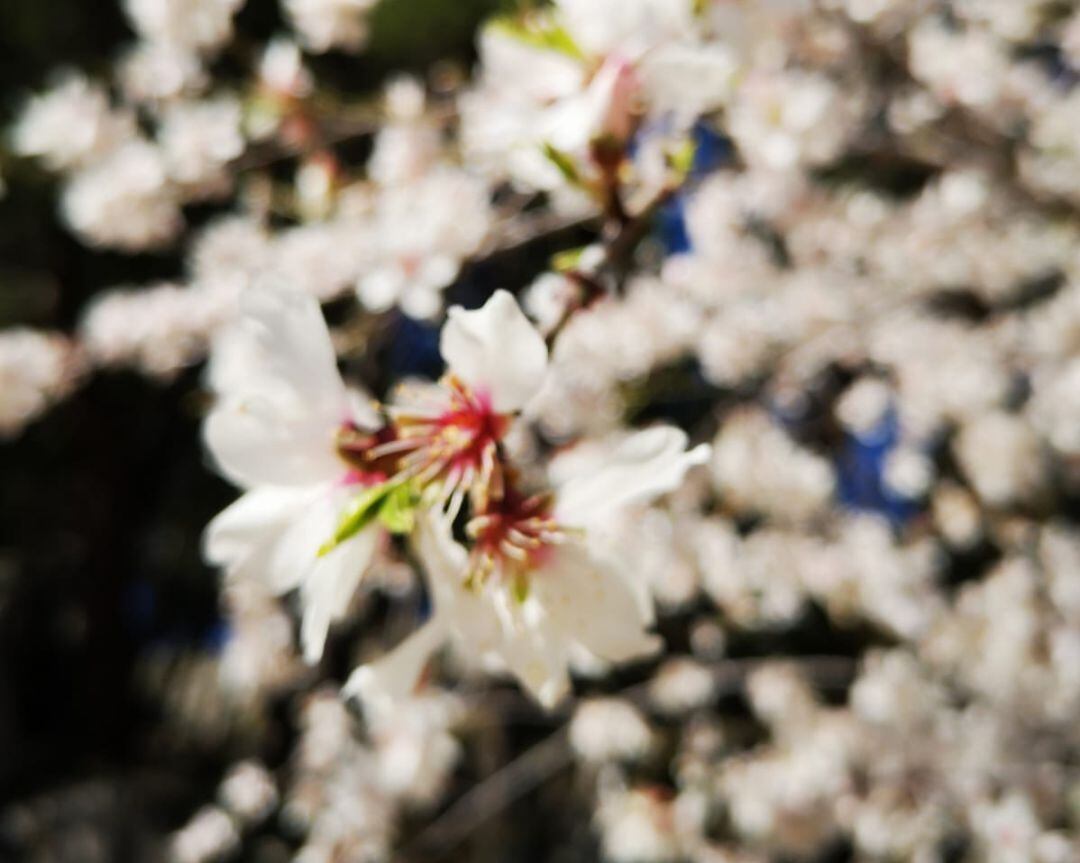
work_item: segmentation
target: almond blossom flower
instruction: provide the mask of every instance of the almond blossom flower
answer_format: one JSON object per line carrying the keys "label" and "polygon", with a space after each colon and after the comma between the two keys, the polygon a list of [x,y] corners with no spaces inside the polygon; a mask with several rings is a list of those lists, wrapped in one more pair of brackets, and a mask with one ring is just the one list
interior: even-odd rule
{"label": "almond blossom flower", "polygon": [[245,144],[242,132],[242,106],[238,100],[226,96],[202,101],[174,101],[164,109],[158,136],[168,174],[175,182],[184,186],[190,198],[211,196],[230,187],[231,181],[227,168],[229,162],[242,154]]}
{"label": "almond blossom flower", "polygon": [[735,69],[731,53],[721,44],[692,39],[694,12],[691,0],[558,0],[550,11],[536,12],[521,19],[499,19],[481,33],[479,44],[483,71],[479,87],[465,97],[462,104],[464,142],[468,156],[492,163],[524,187],[552,191],[564,188],[568,163],[578,171],[591,159],[615,160],[632,135],[645,108],[656,115],[669,114],[688,126],[698,113],[718,107],[728,98]]}
{"label": "almond blossom flower", "polygon": [[61,204],[63,216],[71,229],[87,244],[130,252],[166,247],[184,226],[178,194],[168,175],[164,154],[159,148],[141,138],[124,144],[102,159],[73,174],[64,189]]}
{"label": "almond blossom flower", "polygon": [[186,47],[172,43],[157,41],[139,41],[126,48],[118,61],[116,75],[119,86],[126,99],[134,103],[153,103],[170,100],[182,95],[202,92],[207,86],[209,79],[201,57]]}
{"label": "almond blossom flower", "polygon": [[509,669],[541,704],[550,708],[570,690],[569,665],[582,651],[608,662],[623,662],[654,652],[660,641],[647,631],[653,616],[600,544],[592,543],[589,528],[616,510],[646,501],[678,487],[687,469],[708,459],[708,446],[686,451],[686,435],[676,428],[657,427],[632,434],[584,473],[567,479],[552,494],[527,496],[510,486],[499,499],[489,498],[465,527],[474,544],[471,553],[452,538],[449,521],[433,510],[419,518],[415,547],[427,573],[435,611],[428,622],[383,659],[357,669],[346,684],[345,693],[376,701],[397,699],[410,691],[431,654],[446,642],[485,667]]}
{"label": "almond blossom flower", "polygon": [[368,31],[366,17],[376,0],[286,0],[283,4],[293,27],[307,48],[315,53],[323,53],[333,48],[351,51],[358,51],[366,42]]}
{"label": "almond blossom flower", "polygon": [[206,420],[204,432],[208,448],[221,473],[244,490],[243,496],[209,523],[203,549],[208,561],[224,567],[231,579],[260,579],[280,594],[299,587],[303,608],[301,636],[306,660],[319,660],[330,624],[344,613],[360,579],[376,553],[382,535],[376,521],[353,533],[343,542],[332,541],[342,522],[364,497],[363,491],[377,486],[386,478],[374,463],[363,460],[363,443],[373,439],[379,421],[373,410],[344,385],[337,369],[334,350],[317,301],[308,295],[267,290],[251,290],[242,297],[243,314],[236,328],[226,333],[212,356],[211,383],[220,395],[218,404]]}
{"label": "almond blossom flower", "polygon": [[68,340],[58,334],[38,331],[27,328],[13,328],[0,331],[0,441],[13,437],[29,422],[45,411],[51,403],[65,395],[74,386],[79,364],[72,345]]}
{"label": "almond blossom flower", "polygon": [[373,311],[383,311],[397,304],[409,316],[425,320],[435,317],[443,308],[442,291],[454,281],[463,261],[478,250],[491,229],[492,213],[487,185],[464,171],[447,166],[436,166],[420,176],[405,183],[392,183],[381,188],[376,198],[374,232],[381,259],[356,282],[357,296],[365,307]]}
{"label": "almond blossom flower", "polygon": [[440,351],[449,369],[437,388],[413,396],[410,403],[389,408],[396,427],[396,439],[372,449],[374,457],[401,454],[396,480],[426,489],[456,514],[468,493],[482,506],[489,496],[502,497],[503,477],[496,450],[514,414],[522,409],[540,389],[547,369],[547,349],[543,339],[508,292],[499,290],[479,310],[467,311],[460,307],[451,308],[440,338]]}
{"label": "almond blossom flower", "polygon": [[231,39],[233,31],[233,17],[243,4],[243,0],[125,0],[123,5],[132,26],[141,37],[147,41],[210,54],[218,50]]}
{"label": "almond blossom flower", "polygon": [[17,154],[40,157],[50,169],[62,171],[85,165],[102,157],[135,136],[134,119],[129,113],[111,108],[106,91],[79,73],[68,72],[49,91],[31,98],[21,112],[12,131],[12,144]]}

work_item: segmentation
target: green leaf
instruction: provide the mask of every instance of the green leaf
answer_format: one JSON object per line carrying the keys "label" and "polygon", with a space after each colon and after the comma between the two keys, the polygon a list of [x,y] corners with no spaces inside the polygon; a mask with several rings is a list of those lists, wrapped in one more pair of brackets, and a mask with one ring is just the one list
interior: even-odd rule
{"label": "green leaf", "polygon": [[384,500],[397,486],[390,483],[385,483],[364,490],[351,501],[343,514],[333,535],[318,550],[318,557],[324,556],[368,526],[379,514]]}
{"label": "green leaf", "polygon": [[420,498],[409,484],[402,484],[394,487],[383,500],[379,509],[378,516],[379,521],[389,532],[399,535],[406,535],[412,532],[416,519],[416,510],[420,502]]}
{"label": "green leaf", "polygon": [[584,184],[572,157],[545,141],[542,146],[543,152],[546,158],[551,161],[569,183],[579,187]]}

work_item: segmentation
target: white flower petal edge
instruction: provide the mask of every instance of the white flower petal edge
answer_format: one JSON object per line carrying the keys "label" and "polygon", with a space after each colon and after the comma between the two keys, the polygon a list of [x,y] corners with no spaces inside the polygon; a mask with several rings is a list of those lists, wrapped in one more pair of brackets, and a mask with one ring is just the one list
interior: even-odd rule
{"label": "white flower petal edge", "polygon": [[600,455],[589,470],[579,470],[559,487],[556,499],[555,513],[561,523],[571,526],[583,526],[603,518],[618,508],[648,501],[677,488],[690,468],[706,463],[710,456],[710,446],[703,444],[687,451],[688,438],[682,430],[669,426],[657,426],[627,436]]}
{"label": "white flower petal edge", "polygon": [[320,659],[331,624],[342,617],[347,609],[363,575],[374,558],[382,535],[377,526],[370,526],[323,556],[317,557],[309,567],[301,587],[301,597],[304,611],[301,627],[301,642],[306,662],[313,664]]}
{"label": "white flower petal edge", "polygon": [[593,556],[584,544],[570,541],[556,549],[553,560],[533,579],[529,599],[543,608],[546,616],[545,625],[554,629],[601,659],[611,662],[624,662],[653,652],[659,645],[659,638],[645,631],[646,622],[639,612],[636,599],[620,575]]}
{"label": "white flower petal edge", "polygon": [[334,350],[317,301],[309,295],[266,288],[250,290],[242,297],[242,315],[235,328],[223,339],[227,362],[212,365],[211,380],[219,388],[219,402],[206,420],[204,435],[209,451],[223,475],[244,488],[260,485],[304,485],[336,478],[342,469],[333,449],[332,436],[337,425],[353,418],[350,401],[336,366]]}
{"label": "white flower petal edge", "polygon": [[382,423],[375,400],[367,393],[352,387],[348,387],[345,397],[348,414],[347,419],[361,429],[374,430],[378,429]]}
{"label": "white flower petal edge", "polygon": [[[202,546],[204,558],[211,564],[225,568],[230,578],[248,574],[257,579],[263,580],[275,541],[318,492],[310,488],[264,486],[247,492],[215,517],[204,530]],[[279,593],[296,586],[301,573],[290,574],[290,583],[273,586]]]}
{"label": "white flower petal edge", "polygon": [[417,551],[426,571],[435,606],[432,618],[424,627],[383,658],[356,670],[345,685],[345,695],[359,695],[364,701],[385,702],[410,693],[432,652],[448,641],[468,660],[491,669],[505,669],[514,675],[543,706],[551,708],[568,693],[571,685],[568,670],[574,650],[581,647],[604,660],[618,663],[655,652],[660,640],[646,631],[647,622],[631,589],[617,573],[592,557],[584,545],[572,542],[558,548],[550,561],[530,575],[530,595],[522,601],[513,595],[514,587],[495,578],[475,588],[466,587],[467,552],[451,538],[448,522],[430,512],[418,522]]}
{"label": "white flower petal edge", "polygon": [[301,641],[306,661],[313,664],[320,658],[331,623],[343,615],[361,579],[375,555],[382,534],[378,526],[373,525],[321,557],[318,549],[334,531],[350,493],[346,486],[326,485],[301,488],[262,487],[248,492],[211,521],[204,535],[203,547],[206,560],[225,569],[229,579],[259,581],[276,595],[299,588],[302,607]]}
{"label": "white flower petal edge", "polygon": [[450,638],[452,621],[456,608],[457,593],[453,585],[454,576],[461,577],[467,564],[468,555],[464,548],[454,541],[447,530],[441,530],[442,522],[423,512],[418,516],[417,527],[413,536],[414,546],[428,573],[433,609],[431,618],[416,631],[378,660],[360,666],[353,671],[342,690],[345,697],[358,697],[365,706],[386,707],[411,695],[428,661]]}
{"label": "white flower petal edge", "polygon": [[494,410],[499,413],[508,413],[521,409],[540,389],[547,367],[548,352],[542,337],[521,310],[513,296],[504,290],[498,290],[479,310],[467,311],[461,307],[451,307],[440,340],[440,351],[450,370],[475,391],[490,398]]}
{"label": "white flower petal edge", "polygon": [[336,454],[335,433],[347,421],[369,429],[377,426],[379,418],[363,394],[346,388],[337,371],[335,353],[318,303],[312,296],[269,289],[256,289],[243,295],[239,324],[216,344],[209,374],[220,400],[206,421],[204,432],[210,452],[223,474],[248,491],[210,523],[204,535],[205,559],[224,568],[229,579],[260,581],[276,594],[299,588],[303,612],[301,638],[305,659],[312,663],[320,659],[331,623],[345,612],[360,579],[375,555],[382,533],[375,524],[323,555],[319,549],[332,536],[355,487],[344,481],[350,469]]}
{"label": "white flower petal edge", "polygon": [[440,618],[433,618],[420,627],[379,660],[360,666],[352,672],[342,689],[343,696],[347,698],[358,698],[366,712],[392,710],[394,705],[410,697],[416,687],[424,668],[432,656],[445,642],[448,636]]}

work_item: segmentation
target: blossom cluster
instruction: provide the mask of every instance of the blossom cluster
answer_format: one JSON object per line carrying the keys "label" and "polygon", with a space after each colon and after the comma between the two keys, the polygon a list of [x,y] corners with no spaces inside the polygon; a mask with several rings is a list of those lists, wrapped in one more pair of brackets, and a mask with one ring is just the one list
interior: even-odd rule
{"label": "blossom cluster", "polygon": [[[305,55],[364,47],[368,0],[285,0],[292,35],[267,44],[246,81],[216,81],[210,61],[229,49],[238,0],[131,0],[124,5],[140,41],[118,62],[113,89],[73,71],[27,103],[12,132],[13,148],[59,175],[61,217],[84,243],[129,253],[170,247],[182,256],[185,275],[167,283],[109,288],[95,296],[71,337],[15,331],[0,335],[0,434],[15,433],[95,370],[128,366],[165,379],[206,359],[204,439],[210,462],[241,494],[205,528],[203,555],[219,571],[230,636],[211,661],[228,710],[262,713],[285,692],[297,706],[298,744],[281,771],[244,760],[223,777],[217,798],[171,838],[170,853],[184,863],[224,859],[272,821],[303,861],[389,859],[418,839],[405,831],[445,804],[491,726],[513,727],[517,710],[552,726],[550,764],[575,771],[571,805],[583,805],[606,860],[723,863],[821,858],[845,848],[852,859],[1066,863],[1080,856],[1080,276],[1080,12],[1048,0],[559,0],[495,18],[481,28],[471,77],[396,78],[361,106],[322,93]],[[359,165],[334,150],[341,127],[372,144]],[[507,255],[523,261],[496,287],[474,273]],[[211,201],[219,215],[189,232],[184,209]],[[460,836],[436,819],[432,836]]]}

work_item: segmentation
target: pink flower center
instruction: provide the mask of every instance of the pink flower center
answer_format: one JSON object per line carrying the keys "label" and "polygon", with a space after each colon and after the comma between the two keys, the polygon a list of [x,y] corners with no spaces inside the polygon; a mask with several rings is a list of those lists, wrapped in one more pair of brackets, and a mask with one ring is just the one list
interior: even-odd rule
{"label": "pink flower center", "polygon": [[398,470],[398,460],[396,456],[380,452],[396,439],[392,428],[384,427],[374,432],[365,431],[350,421],[346,421],[338,428],[335,439],[336,451],[347,467],[340,482],[345,485],[357,485],[368,487],[380,484],[388,480]]}
{"label": "pink flower center", "polygon": [[465,530],[474,541],[470,564],[469,578],[473,581],[483,581],[493,572],[497,572],[503,577],[517,577],[543,566],[552,554],[554,547],[565,540],[566,532],[552,516],[552,501],[550,495],[540,494],[527,497],[510,487],[499,500],[490,502],[487,508],[468,522]]}
{"label": "pink flower center", "polygon": [[415,411],[407,409],[393,409],[398,439],[375,451],[402,453],[400,469],[407,479],[414,479],[422,485],[441,483],[443,501],[450,501],[453,508],[458,507],[464,494],[471,491],[476,497],[478,506],[484,506],[489,498],[497,499],[502,496],[502,473],[496,448],[509,427],[509,417],[494,411],[490,398],[486,393],[474,391],[453,375],[447,375],[441,382],[448,396],[446,405],[435,411]]}
{"label": "pink flower center", "polygon": [[370,472],[354,469],[349,469],[342,477],[341,484],[347,486],[358,486],[366,488],[373,487],[381,484],[387,481],[389,477],[384,473],[376,471]]}

